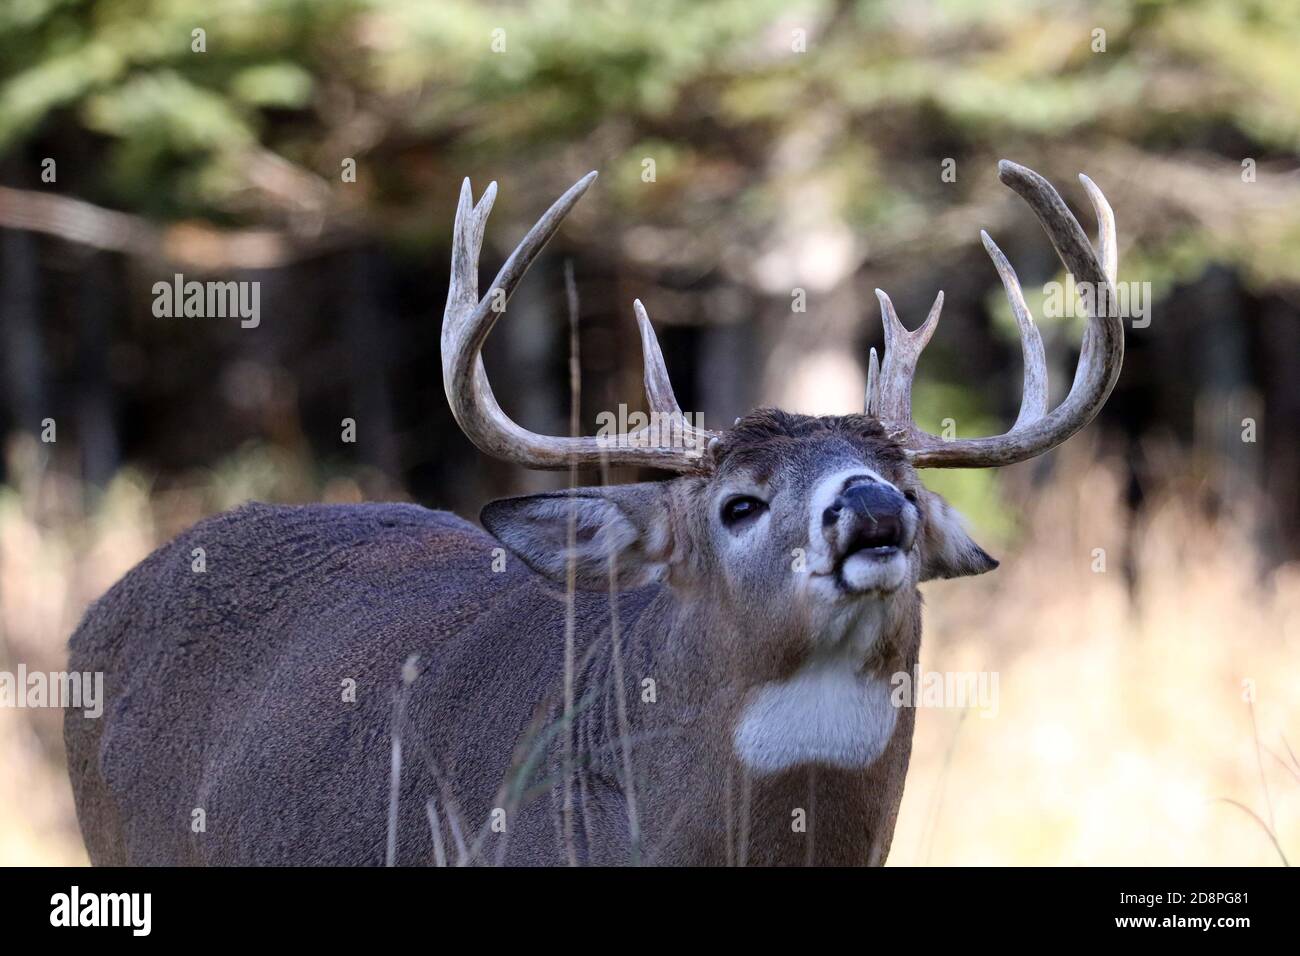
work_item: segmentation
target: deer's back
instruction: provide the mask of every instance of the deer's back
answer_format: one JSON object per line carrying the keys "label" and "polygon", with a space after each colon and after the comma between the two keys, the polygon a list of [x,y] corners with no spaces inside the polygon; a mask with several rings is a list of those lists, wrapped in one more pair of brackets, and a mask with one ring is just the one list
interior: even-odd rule
{"label": "deer's back", "polygon": [[104,671],[107,703],[98,721],[69,710],[65,725],[70,770],[84,836],[95,863],[381,863],[384,857],[393,700],[404,662],[417,653],[421,672],[409,696],[401,801],[399,861],[428,863],[432,847],[423,804],[441,777],[453,780],[463,819],[483,820],[523,733],[561,668],[564,601],[515,559],[493,574],[494,538],[454,515],[409,505],[277,507],[254,504],[204,521],[143,561],[92,607],[71,639],[71,670]]}

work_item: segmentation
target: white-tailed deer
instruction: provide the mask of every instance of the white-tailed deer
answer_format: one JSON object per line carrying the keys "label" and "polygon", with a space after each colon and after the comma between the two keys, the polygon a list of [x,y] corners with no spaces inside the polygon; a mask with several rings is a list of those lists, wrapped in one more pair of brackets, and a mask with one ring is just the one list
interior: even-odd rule
{"label": "white-tailed deer", "polygon": [[1043,349],[1013,270],[988,235],[983,236],[1020,326],[1024,359],[1023,405],[1011,430],[997,437],[941,440],[913,424],[910,393],[919,354],[936,329],[942,296],[921,328],[907,332],[883,292],[884,363],[871,354],[865,413],[821,418],[760,409],[715,434],[688,422],[678,407],[647,315],[637,302],[649,408],[673,425],[610,437],[543,437],[521,428],[500,410],[479,354],[506,298],[595,176],[584,177],[543,215],[480,298],[476,265],[495,186],[474,206],[467,181],[460,197],[442,342],[445,390],[459,425],[482,451],[535,469],[622,463],[677,471],[674,480],[502,499],[483,508],[481,529],[451,514],[405,505],[274,507],[250,505],[205,521],[146,559],[93,606],[72,639],[72,669],[105,671],[108,703],[101,721],[68,711],[65,732],[79,819],[92,860],[100,864],[659,863],[680,864],[883,863],[889,848],[911,748],[914,712],[891,703],[889,676],[915,668],[921,633],[920,581],[988,572],[997,563],[969,538],[953,509],[919,482],[918,467],[997,467],[1040,455],[1089,423],[1110,394],[1122,365],[1123,335],[1111,288],[1117,270],[1114,218],[1099,189],[1081,176],[1101,226],[1097,252],[1052,186],[1031,170],[1003,161],[1000,178],[1029,203],[1074,279],[1096,290],[1069,396],[1050,412]]}

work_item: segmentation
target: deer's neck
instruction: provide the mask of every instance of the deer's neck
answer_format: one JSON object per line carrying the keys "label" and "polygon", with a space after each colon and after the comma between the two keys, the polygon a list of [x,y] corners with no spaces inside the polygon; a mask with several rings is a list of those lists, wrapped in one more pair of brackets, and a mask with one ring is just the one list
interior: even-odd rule
{"label": "deer's neck", "polygon": [[[875,648],[864,669],[860,644],[830,649],[783,673],[779,662],[754,661],[749,669],[736,667],[736,643],[754,636],[725,633],[710,609],[676,604],[664,593],[618,631],[593,645],[577,678],[574,748],[585,812],[612,817],[627,834],[637,831],[641,859],[701,862],[879,862],[887,850],[910,749],[913,715],[896,711],[890,704],[888,674],[913,666],[920,621],[904,616],[866,618],[861,626],[893,630],[868,636]],[[821,818],[823,839],[807,840],[810,813]]]}

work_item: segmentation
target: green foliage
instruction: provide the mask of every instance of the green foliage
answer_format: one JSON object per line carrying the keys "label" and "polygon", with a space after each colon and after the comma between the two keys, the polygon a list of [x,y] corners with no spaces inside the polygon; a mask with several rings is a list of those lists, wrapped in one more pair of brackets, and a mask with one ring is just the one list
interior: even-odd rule
{"label": "green foliage", "polygon": [[[1196,3],[998,4],[943,0],[920,10],[904,2],[845,5],[816,0],[791,11],[779,0],[664,0],[651,6],[631,0],[494,2],[442,0],[9,0],[0,11],[0,149],[9,152],[69,124],[109,138],[104,193],[124,205],[145,204],[161,214],[219,212],[247,183],[230,174],[249,147],[258,144],[332,178],[340,157],[329,150],[353,143],[376,154],[422,141],[482,163],[513,163],[521,151],[588,138],[606,153],[632,154],[648,139],[661,148],[660,171],[679,159],[683,176],[731,151],[739,163],[752,163],[794,126],[833,113],[840,127],[813,166],[879,169],[883,159],[938,151],[955,157],[1042,137],[1074,137],[1092,149],[1117,136],[1137,144],[1200,145],[1208,122],[1266,150],[1295,151],[1300,139],[1300,4],[1205,0]],[[843,195],[847,219],[869,222],[896,209],[863,207],[864,189]],[[403,201],[411,184],[388,170],[387,196]],[[935,208],[932,195],[911,197],[919,216]],[[192,51],[192,31],[206,30],[206,52]],[[1098,28],[1106,32],[1106,52],[1091,49]],[[894,206],[910,204],[894,180],[892,192]],[[806,52],[794,52],[802,30]]]}

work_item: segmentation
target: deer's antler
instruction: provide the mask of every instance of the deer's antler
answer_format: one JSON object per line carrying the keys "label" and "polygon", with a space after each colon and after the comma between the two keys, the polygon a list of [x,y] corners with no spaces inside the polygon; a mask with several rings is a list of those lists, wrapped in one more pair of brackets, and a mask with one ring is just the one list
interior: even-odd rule
{"label": "deer's antler", "polygon": [[911,390],[918,357],[935,330],[943,297],[939,295],[925,323],[913,333],[901,324],[887,295],[877,289],[885,331],[885,358],[878,372],[873,348],[869,366],[866,411],[882,421],[919,467],[992,467],[1015,463],[1043,453],[1069,438],[1094,418],[1114,388],[1124,357],[1123,325],[1116,307],[1117,246],[1114,213],[1100,190],[1087,176],[1079,176],[1094,207],[1099,225],[1098,249],[1095,253],[1085,233],[1052,185],[1034,171],[1005,160],[999,163],[999,179],[1025,199],[1045,229],[1063,264],[1081,286],[1093,289],[1077,370],[1069,393],[1061,404],[1048,413],[1047,374],[1043,346],[1013,268],[986,232],[980,235],[1001,279],[1020,330],[1024,367],[1021,409],[1013,427],[1005,434],[981,438],[944,440],[917,427],[911,415]]}
{"label": "deer's antler", "polygon": [[491,183],[475,206],[468,178],[463,184],[455,222],[450,286],[442,330],[442,358],[445,391],[456,421],[476,446],[489,455],[539,469],[559,469],[608,463],[651,467],[682,472],[705,470],[711,465],[705,451],[714,433],[690,425],[676,401],[657,339],[641,301],[633,302],[643,347],[645,388],[652,419],[644,428],[610,437],[556,437],[540,435],[524,429],[502,412],[488,381],[481,356],[483,344],[525,272],[596,177],[594,170],[578,181],[546,211],[505,262],[485,297],[479,298],[477,270],[487,220],[496,194],[496,183]]}

